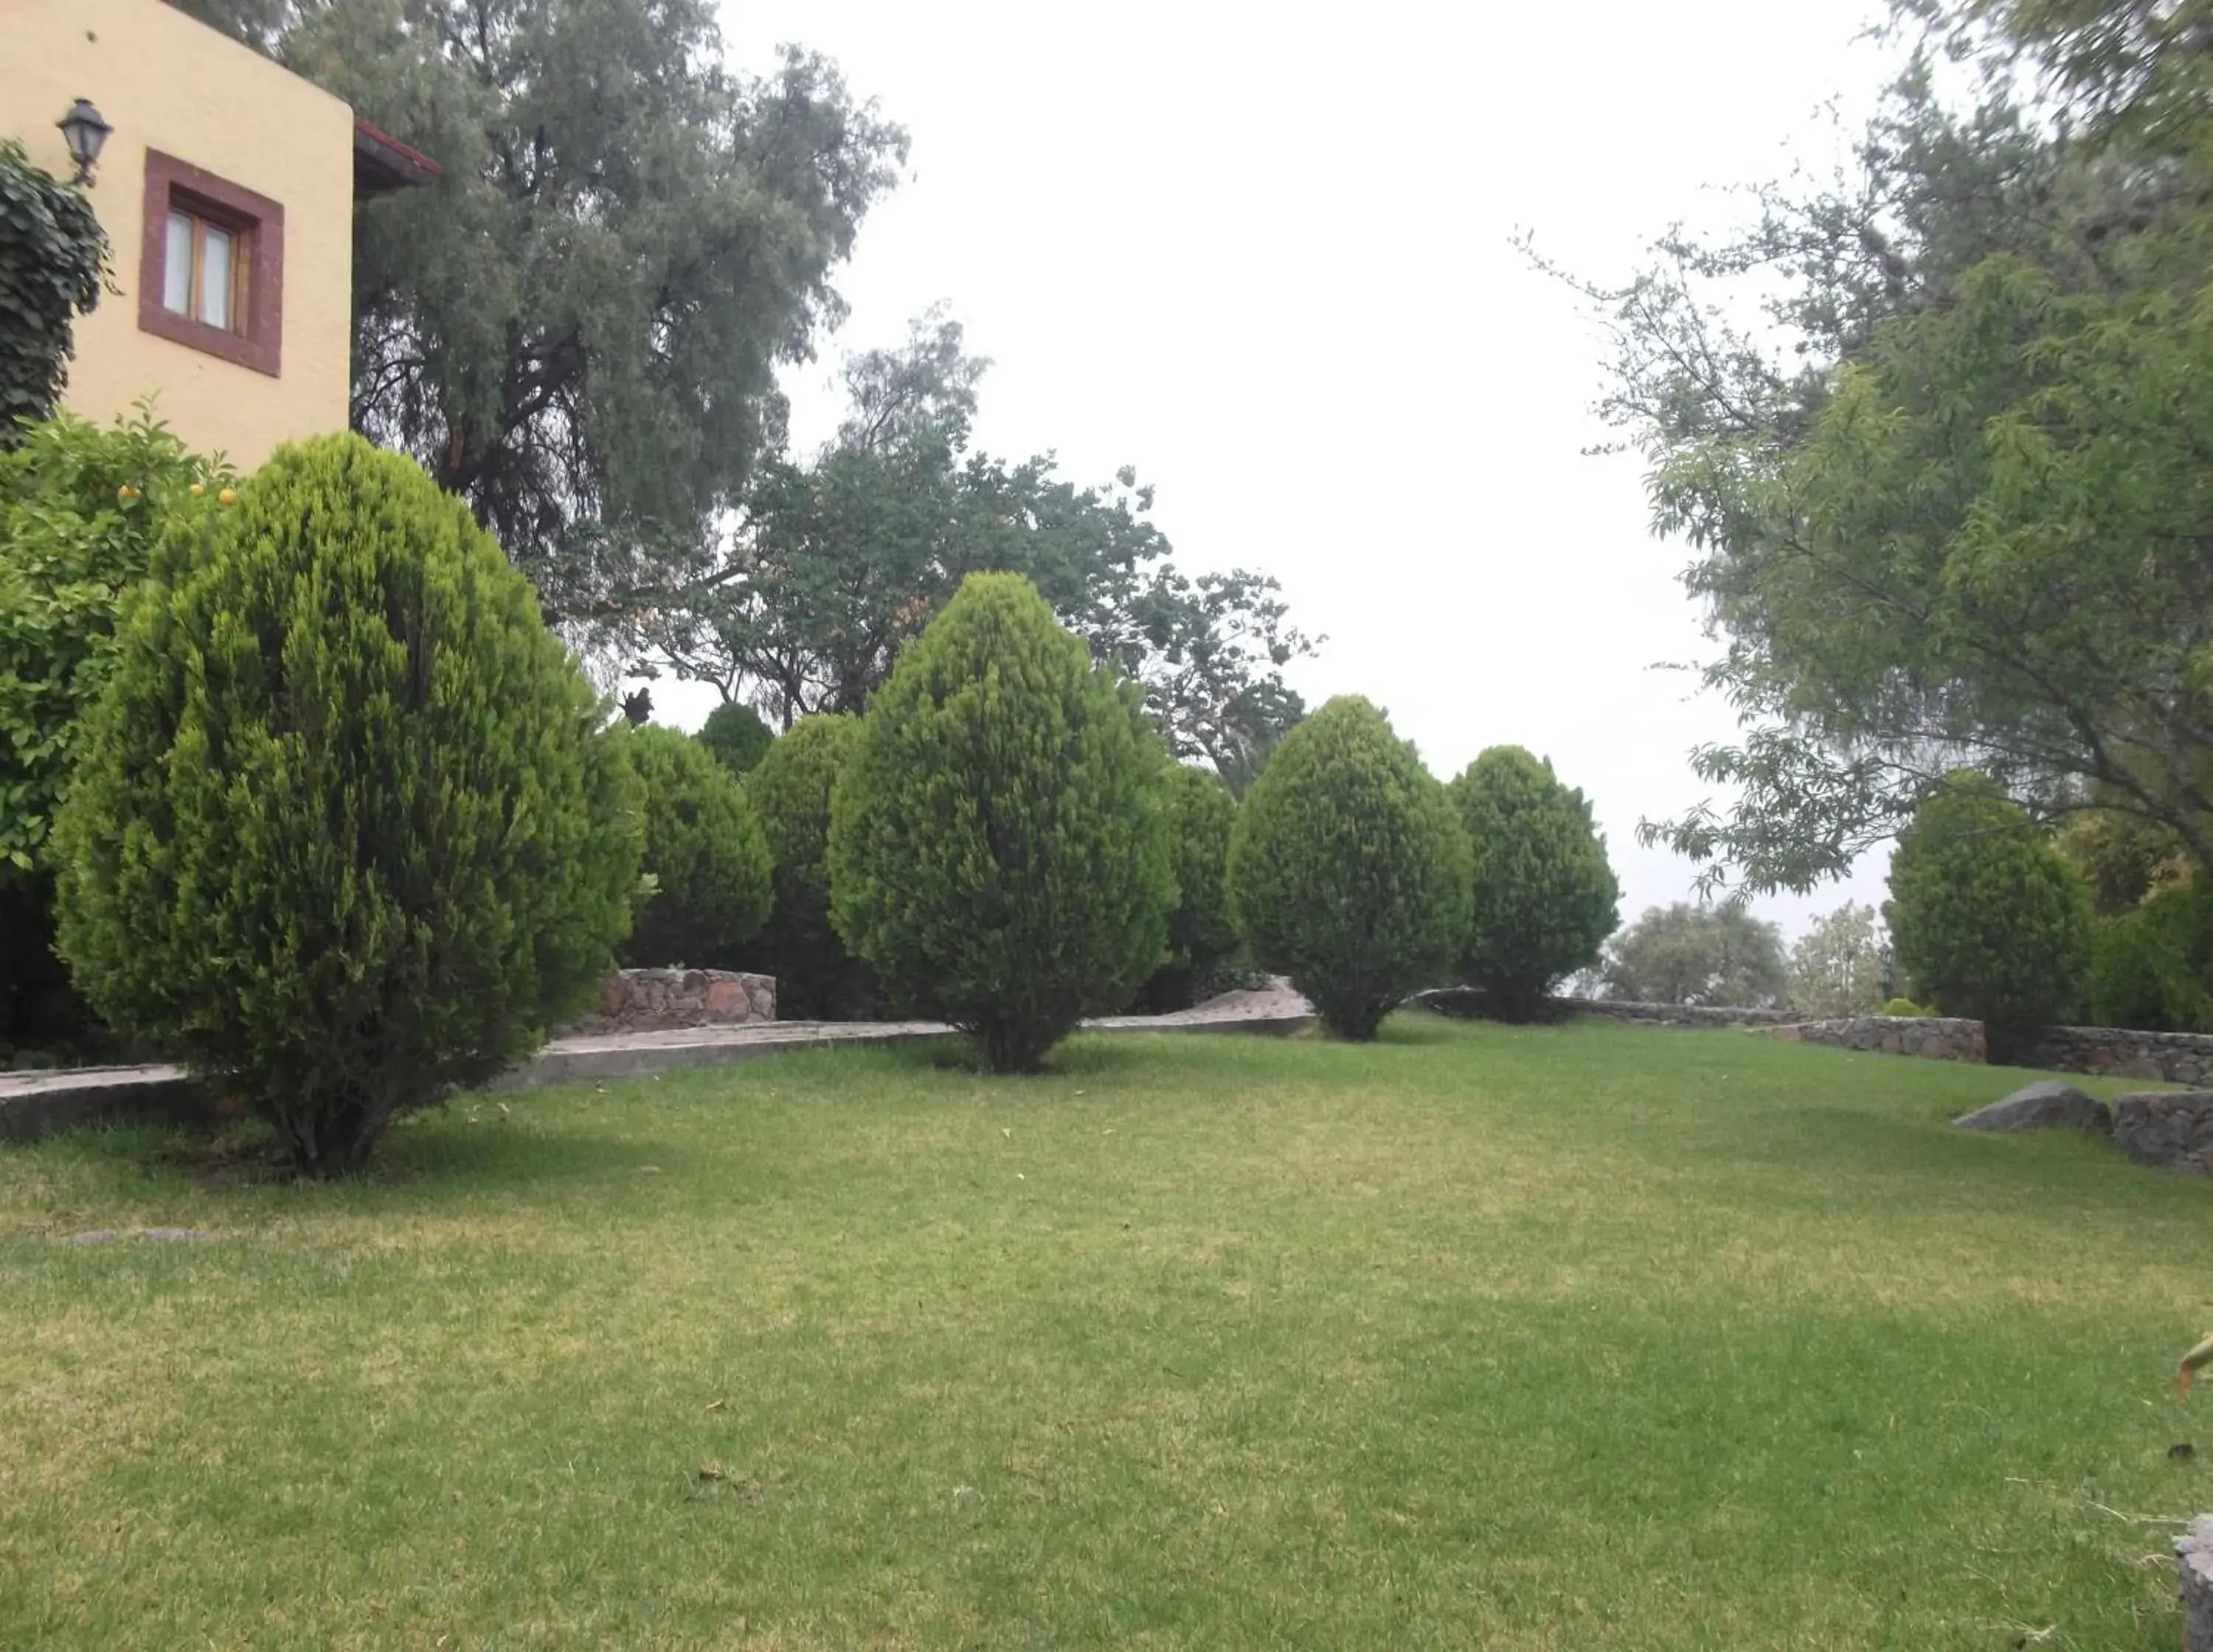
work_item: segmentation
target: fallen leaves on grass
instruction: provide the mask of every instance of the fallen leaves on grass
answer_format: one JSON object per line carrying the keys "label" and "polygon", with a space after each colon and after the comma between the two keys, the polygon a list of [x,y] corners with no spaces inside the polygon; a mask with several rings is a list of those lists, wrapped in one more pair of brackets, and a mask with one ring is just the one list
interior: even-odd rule
{"label": "fallen leaves on grass", "polygon": [[2175,1389],[2178,1395],[2187,1395],[2197,1370],[2213,1361],[2213,1331],[2209,1331],[2199,1343],[2183,1356],[2177,1368],[2175,1381]]}

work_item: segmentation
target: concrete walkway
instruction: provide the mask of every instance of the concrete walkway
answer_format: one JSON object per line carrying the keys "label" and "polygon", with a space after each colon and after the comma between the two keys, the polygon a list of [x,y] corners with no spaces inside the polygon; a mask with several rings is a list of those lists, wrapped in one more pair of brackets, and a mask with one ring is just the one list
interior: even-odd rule
{"label": "concrete walkway", "polygon": [[[556,1038],[525,1063],[485,1087],[503,1091],[730,1064],[798,1049],[902,1044],[944,1036],[954,1030],[938,1022],[792,1022],[698,1027],[665,1032]],[[0,1141],[30,1140],[61,1129],[129,1119],[192,1124],[211,1117],[208,1099],[177,1065],[144,1065],[0,1074]],[[1099,1032],[1294,1033],[1312,1024],[1314,1012],[1305,999],[1281,982],[1265,990],[1228,993],[1188,1010],[1164,1015],[1100,1018],[1084,1021],[1083,1030]]]}

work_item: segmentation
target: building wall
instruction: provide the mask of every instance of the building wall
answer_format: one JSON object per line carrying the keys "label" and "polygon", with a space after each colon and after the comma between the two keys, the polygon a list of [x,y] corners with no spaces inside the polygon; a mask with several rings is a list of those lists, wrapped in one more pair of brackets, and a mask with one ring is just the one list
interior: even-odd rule
{"label": "building wall", "polygon": [[[235,465],[250,469],[279,441],[345,427],[348,411],[354,117],[344,103],[159,0],[0,0],[0,134],[21,143],[35,163],[64,179],[75,170],[56,123],[77,97],[89,98],[113,127],[89,197],[109,237],[116,287],[78,325],[64,401],[72,410],[104,423],[150,394],[159,416],[195,451],[224,451]],[[151,148],[281,204],[284,212],[280,370],[275,376],[140,330],[139,301],[147,150]]]}

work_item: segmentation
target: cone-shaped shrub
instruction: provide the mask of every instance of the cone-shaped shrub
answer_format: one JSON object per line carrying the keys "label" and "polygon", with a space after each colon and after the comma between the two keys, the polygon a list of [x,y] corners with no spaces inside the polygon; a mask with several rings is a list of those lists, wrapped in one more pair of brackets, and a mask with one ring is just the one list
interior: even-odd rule
{"label": "cone-shaped shrub", "polygon": [[643,785],[643,834],[641,870],[654,880],[653,892],[639,905],[621,954],[625,964],[637,967],[729,968],[738,966],[741,945],[759,932],[768,914],[771,898],[769,852],[757,813],[735,777],[697,741],[672,728],[648,725],[613,734]]}
{"label": "cone-shaped shrub", "polygon": [[1082,1015],[1122,1007],[1161,957],[1174,888],[1159,800],[1167,757],[1136,707],[1024,578],[1006,573],[971,575],[872,697],[859,741],[833,792],[830,852],[833,920],[850,949],[870,963],[894,1002],[972,1032],[994,1071],[1031,1070]]}
{"label": "cone-shaped shrub", "polygon": [[324,1176],[358,1168],[393,1116],[503,1070],[594,995],[625,928],[639,861],[636,782],[598,725],[594,692],[540,620],[528,585],[459,501],[442,493],[412,460],[342,435],[281,448],[209,519],[173,525],[156,548],[150,584],[131,613],[59,823],[61,946],[89,997],[119,1027],[178,1052],[271,1122],[300,1171]]}
{"label": "cone-shaped shrub", "polygon": [[745,788],[759,809],[772,866],[773,905],[759,950],[763,966],[777,978],[778,1013],[786,1019],[851,1019],[873,1015],[879,995],[872,970],[850,953],[831,924],[828,850],[831,801],[834,783],[860,737],[861,722],[849,715],[820,714],[802,718],[770,747]]}
{"label": "cone-shaped shrub", "polygon": [[1427,771],[1411,745],[1396,737],[1382,713],[1363,698],[1339,696],[1287,734],[1239,809],[1228,862],[1230,912],[1262,966],[1289,975],[1332,1032],[1355,1040],[1373,1039],[1383,1016],[1409,993],[1447,978],[1466,942],[1471,904],[1472,850],[1445,787]]}
{"label": "cone-shaped shrub", "polygon": [[1149,1013],[1165,1013],[1190,1006],[1200,984],[1216,974],[1238,950],[1239,938],[1228,916],[1225,863],[1237,805],[1225,786],[1210,771],[1176,764],[1167,771],[1164,799],[1172,866],[1179,893],[1167,925],[1168,960],[1149,977],[1139,996],[1138,1007]]}
{"label": "cone-shaped shrub", "polygon": [[1484,750],[1450,785],[1453,799],[1471,841],[1474,867],[1472,915],[1462,968],[1469,984],[1483,991],[1486,1012],[1508,1021],[1527,1021],[1541,1011],[1546,994],[1561,978],[1597,963],[1601,945],[1617,926],[1619,888],[1583,795],[1557,780],[1550,765],[1516,746]]}
{"label": "cone-shaped shrub", "polygon": [[1990,1060],[2002,1063],[2018,1054],[2074,1003],[2088,960],[2092,932],[2088,887],[2044,831],[1986,777],[1963,769],[1920,805],[1893,856],[1886,914],[1897,962],[1918,999],[1942,1015],[1982,1020]]}
{"label": "cone-shaped shrub", "polygon": [[751,706],[727,701],[711,711],[696,737],[698,743],[734,775],[745,776],[759,765],[776,741],[775,733]]}

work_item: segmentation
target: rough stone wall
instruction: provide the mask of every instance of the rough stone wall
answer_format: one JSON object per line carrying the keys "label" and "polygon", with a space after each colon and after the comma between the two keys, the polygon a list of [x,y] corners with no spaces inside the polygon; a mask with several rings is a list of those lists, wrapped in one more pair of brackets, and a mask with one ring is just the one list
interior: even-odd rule
{"label": "rough stone wall", "polygon": [[710,970],[642,969],[621,971],[608,979],[597,1008],[561,1033],[591,1035],[668,1031],[701,1027],[743,1025],[776,1021],[776,981],[770,976]]}
{"label": "rough stone wall", "polygon": [[[1555,1018],[1594,1017],[1637,1024],[1690,1027],[1762,1026],[1787,1022],[1792,1018],[1789,1012],[1769,1009],[1680,1005],[1554,996],[1545,1000],[1549,1014]],[[1415,995],[1415,1003],[1441,1014],[1458,1017],[1476,1017],[1483,1015],[1484,994],[1478,989],[1462,986],[1428,990]]]}
{"label": "rough stone wall", "polygon": [[2148,1032],[2097,1027],[2062,1027],[2051,1029],[2021,1061],[2021,1065],[2033,1068],[2155,1080],[2188,1085],[2213,1084],[2213,1035]]}
{"label": "rough stone wall", "polygon": [[1564,1013],[1638,1024],[1686,1027],[1770,1027],[1789,1022],[1790,1012],[1765,1009],[1678,1005],[1601,999],[1556,998],[1550,1001]]}
{"label": "rough stone wall", "polygon": [[[1689,1006],[1555,997],[1546,1002],[1555,1017],[1590,1016],[1634,1024],[1683,1027],[1752,1027],[1787,1039],[1867,1052],[1980,1063],[1987,1059],[1982,1024],[1958,1018],[1874,1016],[1823,1021],[1798,1021],[1789,1010]],[[2213,1087],[2213,1034],[2173,1033],[2099,1027],[2061,1027],[2050,1029],[2015,1064],[2035,1070],[2148,1079],[2195,1087]],[[1484,995],[1474,989],[1454,986],[1416,994],[1415,1003],[1447,1015],[1480,1016]]]}
{"label": "rough stone wall", "polygon": [[2184,1618],[2181,1638],[2182,1652],[2213,1652],[2213,1515],[2200,1515],[2174,1545]]}
{"label": "rough stone wall", "polygon": [[2116,1097],[2112,1105],[2113,1140],[2136,1161],[2200,1174],[2213,1174],[2213,1090],[2133,1093]]}
{"label": "rough stone wall", "polygon": [[1792,1023],[1764,1029],[1768,1036],[1784,1040],[1822,1045],[1862,1052],[1981,1064],[1986,1060],[1984,1027],[1980,1021],[1936,1017],[1870,1016],[1830,1021]]}

